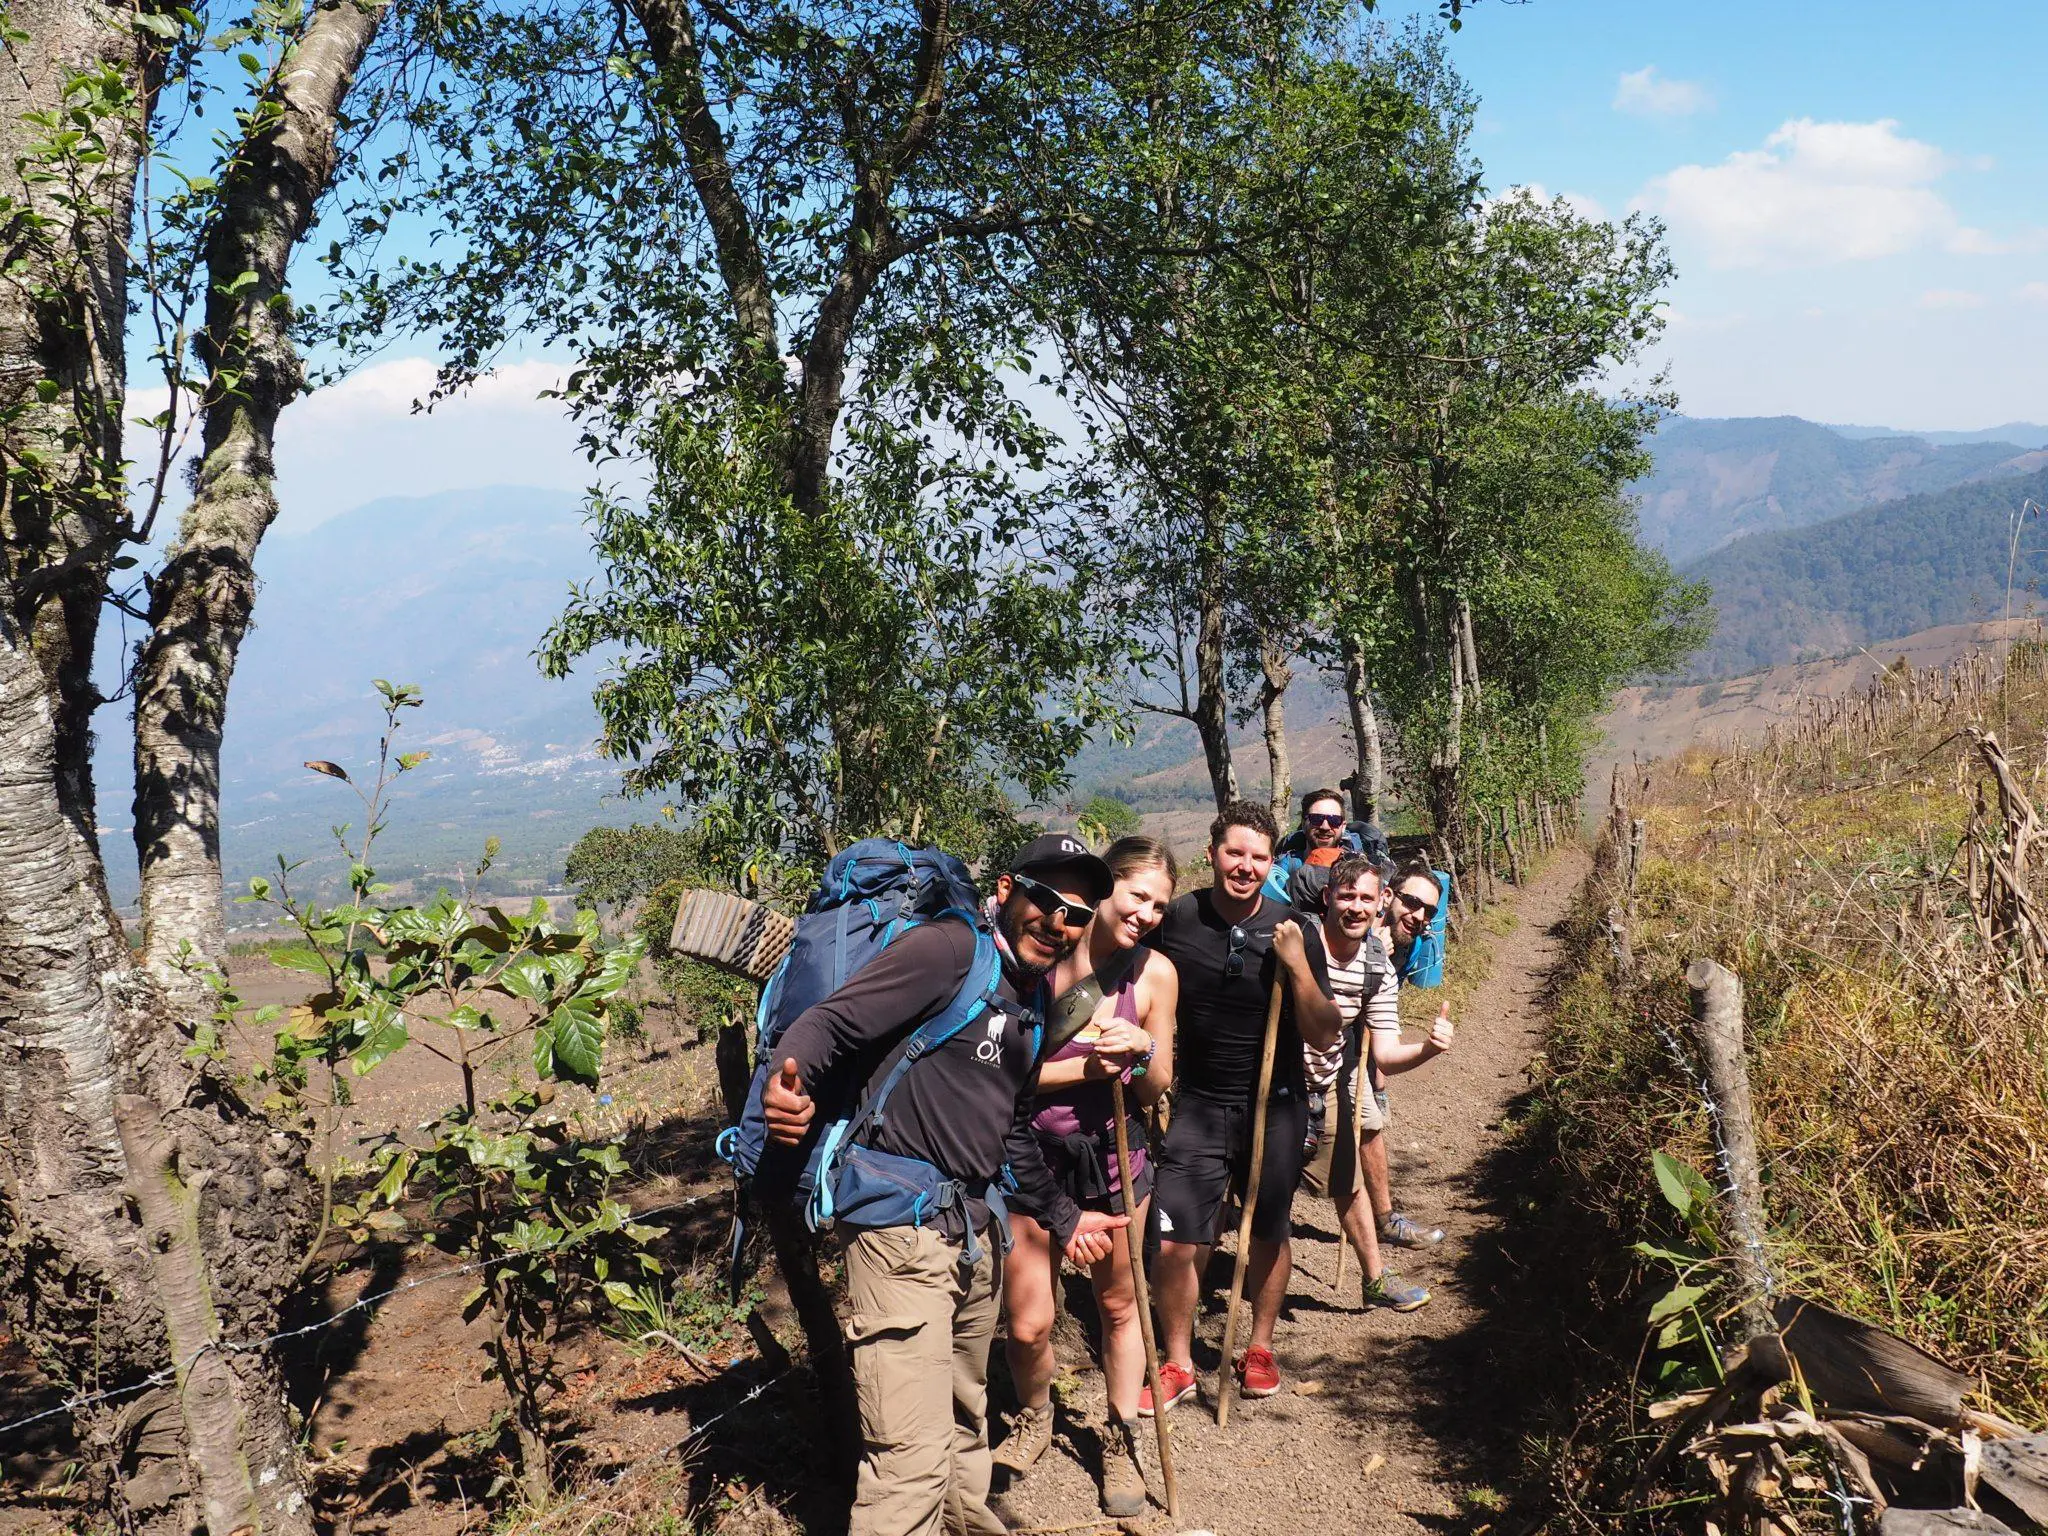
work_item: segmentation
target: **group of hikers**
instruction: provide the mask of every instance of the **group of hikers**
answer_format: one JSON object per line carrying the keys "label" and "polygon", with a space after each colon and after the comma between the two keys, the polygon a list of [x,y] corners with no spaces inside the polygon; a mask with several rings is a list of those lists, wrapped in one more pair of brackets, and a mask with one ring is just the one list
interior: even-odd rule
{"label": "group of hikers", "polygon": [[[1223,1362],[1243,1397],[1269,1397],[1282,1387],[1273,1334],[1291,1279],[1291,1209],[1297,1188],[1327,1194],[1361,1268],[1363,1305],[1411,1312],[1431,1294],[1387,1267],[1386,1251],[1442,1241],[1393,1206],[1386,1147],[1387,1081],[1451,1049],[1454,1028],[1444,1007],[1421,1039],[1403,1035],[1398,989],[1441,980],[1445,881],[1424,862],[1397,867],[1378,828],[1348,821],[1340,792],[1316,789],[1302,798],[1302,824],[1284,843],[1266,806],[1235,802],[1214,818],[1207,852],[1214,883],[1182,894],[1174,854],[1153,837],[1125,836],[1099,855],[1071,834],[1034,838],[996,879],[983,910],[911,925],[777,1036],[757,1094],[768,1141],[791,1148],[816,1135],[819,1086],[850,1070],[863,1082],[856,1163],[836,1183],[851,1313],[845,1321],[864,1435],[853,1536],[1004,1532],[989,1502],[994,1466],[1022,1477],[1054,1441],[1055,1295],[1062,1260],[1089,1274],[1097,1303],[1108,1416],[1100,1475],[1102,1510],[1113,1518],[1141,1515],[1148,1497],[1137,1428],[1198,1392],[1193,1346],[1204,1273],[1234,1186],[1252,1206],[1244,1275],[1252,1328],[1243,1354]],[[1156,1226],[1157,1254],[1148,1265],[1158,1327],[1157,1398],[1150,1384],[1129,1224]],[[988,1443],[988,1361],[1000,1314],[1019,1408],[993,1454]],[[961,1021],[930,1029],[973,986],[977,959],[992,942],[990,985]],[[1275,989],[1282,989],[1268,1094],[1256,1103]],[[920,1189],[905,1205],[871,1193]]]}

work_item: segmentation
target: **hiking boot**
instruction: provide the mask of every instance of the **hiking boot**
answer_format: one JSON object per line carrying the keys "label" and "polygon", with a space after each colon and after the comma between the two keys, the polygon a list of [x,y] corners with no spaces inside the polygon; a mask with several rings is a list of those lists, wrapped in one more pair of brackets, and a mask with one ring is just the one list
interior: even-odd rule
{"label": "hiking boot", "polygon": [[1011,1421],[1009,1434],[992,1455],[993,1465],[1021,1474],[1036,1462],[1050,1446],[1054,1432],[1054,1406],[1049,1400],[1044,1406],[1022,1408]]}
{"label": "hiking boot", "polygon": [[1105,1514],[1113,1518],[1128,1519],[1144,1513],[1147,1500],[1147,1488],[1140,1456],[1136,1425],[1112,1419],[1106,1427],[1104,1438],[1101,1506]]}
{"label": "hiking boot", "polygon": [[1403,1280],[1391,1271],[1386,1271],[1377,1279],[1366,1279],[1363,1283],[1363,1302],[1366,1309],[1385,1308],[1403,1313],[1417,1310],[1430,1301],[1432,1293],[1424,1286]]}
{"label": "hiking boot", "polygon": [[1441,1243],[1445,1235],[1441,1228],[1423,1228],[1415,1223],[1402,1212],[1394,1212],[1380,1222],[1378,1230],[1381,1240],[1410,1248],[1425,1248]]}
{"label": "hiking boot", "polygon": [[1272,1351],[1261,1348],[1248,1348],[1237,1364],[1241,1396],[1252,1398],[1271,1397],[1279,1392],[1281,1385],[1281,1377]]}
{"label": "hiking boot", "polygon": [[[1168,1410],[1197,1392],[1197,1382],[1192,1372],[1172,1361],[1162,1361],[1159,1367],[1160,1384],[1164,1395],[1164,1408]],[[1147,1418],[1154,1416],[1155,1410],[1151,1388],[1149,1382],[1140,1395],[1139,1416]]]}

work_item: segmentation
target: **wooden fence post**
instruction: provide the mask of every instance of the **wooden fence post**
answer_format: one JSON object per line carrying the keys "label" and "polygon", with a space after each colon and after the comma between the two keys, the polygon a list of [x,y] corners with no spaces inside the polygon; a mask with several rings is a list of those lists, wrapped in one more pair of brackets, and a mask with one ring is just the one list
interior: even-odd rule
{"label": "wooden fence post", "polygon": [[1740,1303],[1743,1340],[1777,1330],[1770,1307],[1771,1280],[1764,1260],[1763,1237],[1765,1226],[1758,1143],[1743,1044],[1742,986],[1738,976],[1711,959],[1699,958],[1687,970],[1692,1030],[1705,1069],[1721,1156]]}

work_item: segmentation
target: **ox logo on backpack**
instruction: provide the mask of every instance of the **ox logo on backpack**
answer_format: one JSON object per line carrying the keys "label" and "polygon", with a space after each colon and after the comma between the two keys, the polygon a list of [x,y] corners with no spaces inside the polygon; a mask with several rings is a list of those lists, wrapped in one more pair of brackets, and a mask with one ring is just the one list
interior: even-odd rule
{"label": "ox logo on backpack", "polygon": [[[1005,1014],[990,1009],[1002,976],[1000,957],[969,874],[961,861],[935,848],[913,849],[891,839],[865,839],[833,858],[796,929],[788,954],[764,988],[757,1016],[755,1070],[741,1122],[720,1135],[717,1150],[733,1168],[738,1187],[729,1260],[735,1295],[743,1281],[742,1256],[749,1201],[783,1202],[801,1207],[811,1228],[921,1225],[960,1202],[966,1191],[927,1162],[876,1151],[860,1141],[883,1122],[888,1098],[911,1068],[986,1014],[990,1038],[977,1043],[977,1054],[992,1045],[999,1063]],[[940,919],[966,922],[976,935],[973,959],[955,997],[883,1059],[890,1069],[876,1081],[874,1060],[841,1063],[809,1088],[818,1111],[804,1140],[792,1148],[768,1140],[762,1106],[764,1089],[779,1064],[776,1045],[795,1018],[834,992],[909,928]],[[979,1261],[980,1244],[970,1229],[964,1262]],[[1032,1019],[1034,1057],[1041,1027]]]}

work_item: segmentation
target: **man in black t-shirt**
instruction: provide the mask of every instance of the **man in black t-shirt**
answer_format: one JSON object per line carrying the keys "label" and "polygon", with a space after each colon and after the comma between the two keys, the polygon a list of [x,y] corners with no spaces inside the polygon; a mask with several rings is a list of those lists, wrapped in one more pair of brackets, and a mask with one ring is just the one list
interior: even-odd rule
{"label": "man in black t-shirt", "polygon": [[[1306,1120],[1302,1041],[1325,1050],[1337,1039],[1341,1023],[1330,993],[1320,935],[1285,904],[1263,895],[1277,829],[1265,807],[1236,801],[1212,823],[1210,853],[1216,883],[1176,900],[1151,943],[1175,965],[1180,983],[1174,1116],[1159,1159],[1155,1195],[1161,1243],[1152,1283],[1161,1322],[1163,1408],[1170,1408],[1196,1390],[1191,1351],[1199,1287],[1231,1178],[1247,1187],[1257,1086],[1269,999],[1277,984],[1288,989],[1278,1032],[1247,1274],[1254,1314],[1249,1346],[1236,1366],[1244,1396],[1271,1396],[1281,1384],[1271,1349],[1274,1327],[1291,1272],[1291,1201],[1300,1176]],[[1141,1414],[1155,1411],[1149,1389],[1141,1400]]]}

